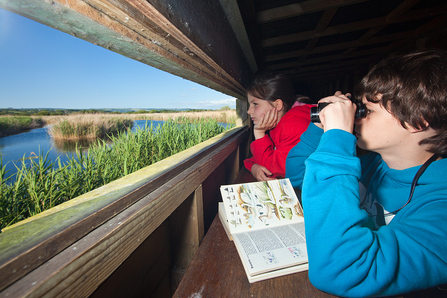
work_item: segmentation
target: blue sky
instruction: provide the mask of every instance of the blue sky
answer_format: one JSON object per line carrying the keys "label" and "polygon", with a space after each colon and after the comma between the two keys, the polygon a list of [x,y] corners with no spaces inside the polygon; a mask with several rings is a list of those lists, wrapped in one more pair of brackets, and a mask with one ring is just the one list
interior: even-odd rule
{"label": "blue sky", "polygon": [[125,108],[168,108],[185,108],[218,109],[225,105],[235,109],[235,98],[149,66],[26,18],[0,8],[0,108],[51,108],[74,109]]}

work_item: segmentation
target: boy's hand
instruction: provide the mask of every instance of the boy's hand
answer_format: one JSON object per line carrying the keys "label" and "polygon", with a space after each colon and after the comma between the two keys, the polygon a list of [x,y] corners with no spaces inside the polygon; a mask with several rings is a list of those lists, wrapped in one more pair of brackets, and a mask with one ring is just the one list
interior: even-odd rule
{"label": "boy's hand", "polygon": [[261,138],[265,136],[266,131],[269,130],[273,129],[278,123],[278,118],[279,120],[278,114],[279,112],[275,109],[271,109],[259,119],[259,123],[254,126],[254,133],[255,139]]}
{"label": "boy's hand", "polygon": [[265,167],[258,164],[254,164],[251,169],[251,172],[256,180],[258,181],[262,181],[273,180],[272,173]]}
{"label": "boy's hand", "polygon": [[330,102],[331,104],[322,109],[319,114],[320,120],[325,132],[331,129],[340,129],[352,133],[353,131],[355,116],[355,114],[357,107],[346,95],[343,95],[339,90],[333,96],[327,97],[320,100],[319,102]]}

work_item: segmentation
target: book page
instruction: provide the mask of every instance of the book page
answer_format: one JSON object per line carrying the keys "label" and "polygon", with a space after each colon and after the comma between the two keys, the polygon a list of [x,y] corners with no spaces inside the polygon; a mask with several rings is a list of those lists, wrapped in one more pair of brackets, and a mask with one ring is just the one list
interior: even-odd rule
{"label": "book page", "polygon": [[290,183],[289,179],[278,179],[276,180],[264,181],[241,184],[227,185],[221,186],[221,190],[222,198],[230,232],[246,231],[296,222],[303,222],[303,215],[302,208]]}
{"label": "book page", "polygon": [[264,229],[238,233],[233,234],[233,239],[248,275],[253,276],[262,273],[283,268],[305,263],[308,261],[307,256],[306,243],[304,231],[304,222],[282,226],[278,226]]}

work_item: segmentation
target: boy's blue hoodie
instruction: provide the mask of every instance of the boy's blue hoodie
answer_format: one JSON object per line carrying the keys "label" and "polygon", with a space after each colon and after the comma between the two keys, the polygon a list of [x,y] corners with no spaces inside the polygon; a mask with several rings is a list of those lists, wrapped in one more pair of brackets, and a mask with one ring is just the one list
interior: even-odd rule
{"label": "boy's blue hoodie", "polygon": [[354,297],[394,295],[435,286],[447,282],[447,158],[433,162],[420,177],[411,202],[395,215],[379,216],[369,216],[364,208],[374,215],[383,208],[385,214],[396,210],[405,205],[409,197],[412,181],[420,166],[399,170],[390,169],[377,153],[371,153],[356,157],[356,136],[341,130],[330,130],[323,134],[323,130],[311,123],[306,132],[302,135],[301,140],[289,153],[286,163],[286,177],[290,179],[294,187],[301,188],[309,259],[309,279],[319,289],[335,295]]}

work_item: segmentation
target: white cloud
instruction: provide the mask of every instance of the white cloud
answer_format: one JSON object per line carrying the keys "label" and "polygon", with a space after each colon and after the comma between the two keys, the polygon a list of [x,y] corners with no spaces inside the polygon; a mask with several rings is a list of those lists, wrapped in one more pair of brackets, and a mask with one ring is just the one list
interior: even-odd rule
{"label": "white cloud", "polygon": [[236,98],[226,98],[222,99],[201,100],[193,101],[180,101],[176,103],[177,107],[182,107],[196,109],[219,109],[223,107],[224,106],[228,106],[233,109],[237,108],[236,107]]}
{"label": "white cloud", "polygon": [[223,106],[230,106],[230,108],[235,108],[236,106],[236,98],[228,98],[224,99],[216,100],[203,101],[199,101],[195,103],[197,104],[209,107],[210,108],[220,108]]}

